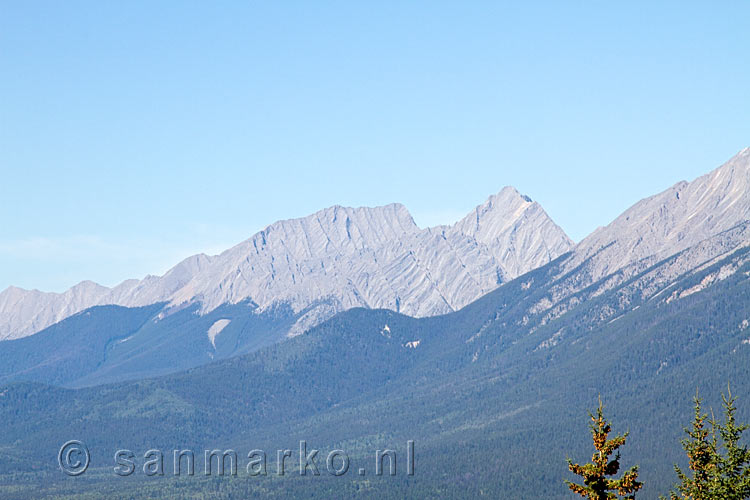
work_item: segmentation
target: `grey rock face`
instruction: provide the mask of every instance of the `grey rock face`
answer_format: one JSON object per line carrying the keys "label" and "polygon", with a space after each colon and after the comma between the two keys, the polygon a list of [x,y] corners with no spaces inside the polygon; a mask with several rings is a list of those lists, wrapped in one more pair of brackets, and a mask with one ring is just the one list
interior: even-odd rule
{"label": "grey rock face", "polygon": [[[560,316],[584,300],[596,297],[636,279],[623,290],[636,290],[640,299],[650,298],[679,277],[693,272],[750,244],[750,148],[746,148],[717,169],[690,182],[681,182],[661,193],[638,202],[607,226],[598,229],[579,243],[561,266],[560,271],[547,296],[531,308],[530,314],[545,312],[547,320]],[[623,298],[623,308],[632,300]]]}
{"label": "grey rock face", "polygon": [[567,269],[571,269],[587,260],[592,280],[596,280],[628,265],[647,258],[652,262],[674,254],[750,219],[750,148],[745,148],[725,164],[690,183],[683,181],[656,195],[645,199],[635,204],[607,226],[596,230],[577,245]]}
{"label": "grey rock face", "polygon": [[296,312],[305,311],[289,334],[297,334],[341,311],[353,307],[386,308],[414,316],[428,316],[456,310],[501,284],[545,264],[572,249],[547,297],[529,312],[561,315],[583,298],[573,295],[595,284],[585,295],[593,298],[633,278],[665,258],[682,253],[673,263],[650,274],[647,290],[656,290],[675,277],[750,242],[745,229],[750,216],[750,148],[746,148],[719,168],[689,183],[682,181],[663,192],[636,203],[606,227],[599,228],[575,246],[539,205],[507,186],[454,225],[419,229],[404,206],[396,204],[373,208],[349,208],[334,206],[304,218],[276,222],[247,240],[217,256],[196,255],[181,262],[163,276],[129,280],[111,289],[86,281],[61,294],[27,291],[12,287],[0,293],[0,340],[28,335],[93,305],[108,304],[139,306],[163,301],[175,305],[198,302],[205,313],[223,304],[250,299],[262,310],[279,303],[289,303]]}
{"label": "grey rock face", "polygon": [[198,301],[205,313],[223,304],[251,300],[262,310],[279,303],[289,303],[296,312],[307,311],[289,334],[299,333],[343,310],[354,307],[387,308],[415,316],[435,315],[460,308],[509,279],[548,262],[571,248],[572,243],[562,230],[552,222],[539,204],[532,202],[512,188],[505,188],[454,225],[420,230],[404,206],[396,204],[373,208],[350,208],[335,206],[303,218],[276,222],[254,236],[217,256],[196,255],[185,260],[160,277],[149,276],[141,280],[129,280],[111,289],[86,281],[61,294],[9,288],[0,294],[0,340],[27,336],[90,306],[105,304],[139,306],[164,301],[176,305]]}
{"label": "grey rock face", "polygon": [[[527,197],[520,195],[514,188],[506,187],[496,195],[492,196],[485,202],[451,228],[452,233],[467,235],[487,247],[495,259],[502,264],[506,280],[514,278],[543,265],[571,249],[572,243],[563,232],[548,216],[541,206]],[[504,217],[497,217],[498,210],[509,215]],[[529,231],[529,227],[536,229]]]}

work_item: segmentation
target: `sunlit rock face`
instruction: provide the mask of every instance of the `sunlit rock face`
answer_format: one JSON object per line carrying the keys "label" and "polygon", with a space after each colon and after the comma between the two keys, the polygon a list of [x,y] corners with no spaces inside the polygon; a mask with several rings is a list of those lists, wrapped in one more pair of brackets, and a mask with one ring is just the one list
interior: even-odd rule
{"label": "sunlit rock face", "polygon": [[385,308],[416,316],[436,315],[460,308],[508,280],[544,264],[571,249],[572,242],[539,205],[507,186],[454,225],[422,229],[417,226],[406,208],[399,204],[370,208],[329,207],[307,217],[276,222],[245,241],[216,256],[196,255],[184,260],[161,277],[149,276],[141,280],[129,280],[111,289],[86,281],[60,294],[9,288],[0,294],[0,339],[12,339],[29,335],[91,306],[106,304],[137,306],[166,302],[174,306],[198,301],[204,313],[226,303],[237,303],[249,299],[261,311],[280,303],[287,303],[297,312],[304,313],[289,334],[299,333],[343,310],[355,307]]}

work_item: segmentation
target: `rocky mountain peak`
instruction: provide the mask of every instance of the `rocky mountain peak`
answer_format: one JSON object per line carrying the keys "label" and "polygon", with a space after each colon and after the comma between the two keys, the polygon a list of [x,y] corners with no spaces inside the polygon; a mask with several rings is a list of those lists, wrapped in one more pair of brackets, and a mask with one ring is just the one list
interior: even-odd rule
{"label": "rocky mountain peak", "polygon": [[280,303],[288,304],[296,311],[308,310],[299,329],[310,326],[342,310],[356,306],[394,309],[416,316],[439,314],[461,307],[496,287],[499,283],[545,263],[570,248],[570,240],[549,218],[540,206],[507,186],[452,227],[420,229],[404,205],[395,203],[374,208],[333,206],[304,217],[275,222],[246,240],[216,256],[197,255],[185,259],[161,277],[149,276],[141,280],[128,280],[112,289],[92,285],[80,286],[64,294],[5,293],[0,299],[0,339],[27,335],[88,307],[100,304],[139,306],[165,301],[175,305],[199,301],[204,312],[226,303],[236,303],[249,299],[262,310]]}
{"label": "rocky mountain peak", "polygon": [[571,249],[574,244],[560,227],[556,225],[543,209],[540,204],[521,194],[515,188],[508,186],[496,194],[491,196],[471,213],[451,227],[451,231],[469,235],[486,246],[501,265],[504,277],[510,279],[542,265]]}
{"label": "rocky mountain peak", "polygon": [[729,229],[750,218],[750,148],[746,148],[718,168],[690,182],[682,181],[656,195],[643,199],[628,209],[607,226],[599,228],[579,243],[575,249],[575,257],[568,263],[569,269],[595,256],[591,264],[592,278],[598,278],[636,261],[649,257],[655,259],[672,255],[716,234]]}

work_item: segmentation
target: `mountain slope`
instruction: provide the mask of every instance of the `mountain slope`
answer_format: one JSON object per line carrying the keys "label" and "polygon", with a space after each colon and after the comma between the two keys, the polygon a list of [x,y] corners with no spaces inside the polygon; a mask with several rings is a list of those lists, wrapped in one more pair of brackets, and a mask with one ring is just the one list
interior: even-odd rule
{"label": "mountain slope", "polygon": [[[655,498],[673,482],[672,463],[681,461],[681,427],[688,422],[696,386],[715,405],[715,396],[731,379],[733,392],[740,396],[739,419],[750,419],[750,247],[742,247],[704,267],[675,275],[662,290],[691,290],[699,283],[711,284],[689,294],[656,293],[625,309],[616,322],[599,312],[620,307],[623,290],[674,264],[671,257],[630,281],[582,302],[562,316],[543,322],[543,315],[527,318],[527,304],[537,303],[565,264],[565,257],[510,282],[454,314],[415,320],[391,311],[352,309],[301,335],[250,354],[162,378],[73,391],[28,384],[0,388],[0,417],[7,423],[0,444],[7,475],[0,475],[0,493],[35,491],[40,497],[108,487],[114,450],[125,447],[139,454],[150,448],[235,448],[241,457],[251,449],[296,449],[301,438],[317,449],[342,448],[352,455],[352,472],[344,477],[298,482],[293,479],[259,477],[225,483],[235,497],[257,494],[282,498],[295,491],[309,498],[330,498],[329,487],[357,489],[362,498],[420,496],[463,499],[469,493],[492,498],[567,498],[565,457],[589,457],[590,439],[586,427],[586,411],[601,393],[616,430],[632,431],[623,456],[625,464],[639,463],[646,486],[643,498]],[[62,482],[53,456],[57,446],[72,437],[83,440],[92,452],[92,477],[87,483]],[[417,442],[417,475],[374,478],[368,453],[375,449],[402,447],[408,438]],[[145,478],[139,474],[128,482],[119,481],[115,496],[164,496],[156,492],[171,486],[170,478]],[[182,487],[196,493],[211,487],[203,481],[182,481]],[[723,279],[709,279],[726,268],[737,268]],[[355,471],[366,468],[368,488]],[[171,452],[167,452],[165,470],[171,471]],[[29,473],[31,465],[41,467],[41,472]]]}
{"label": "mountain slope", "polygon": [[0,343],[0,384],[20,380],[46,383],[69,387],[87,386],[168,374],[253,351],[280,341],[299,317],[288,306],[270,309],[259,313],[253,304],[244,302],[236,304],[225,304],[206,314],[199,314],[199,304],[193,304],[164,312],[164,303],[134,308],[126,308],[119,306],[95,306],[63,320],[33,335]]}
{"label": "mountain slope", "polygon": [[127,338],[136,332],[161,309],[162,303],[150,306],[128,309],[116,306],[97,306],[76,314],[44,330],[37,335],[6,342],[0,343],[0,384],[11,380],[30,380],[61,385],[89,374],[105,362],[108,347]]}
{"label": "mountain slope", "polygon": [[110,304],[132,307],[168,302],[173,306],[199,302],[203,314],[225,304],[234,304],[250,299],[261,311],[280,304],[289,304],[295,313],[307,311],[292,328],[291,334],[299,333],[340,311],[353,307],[388,308],[416,316],[440,314],[459,308],[521,273],[545,263],[569,249],[572,244],[562,230],[551,221],[541,207],[511,188],[506,188],[456,225],[421,230],[404,207],[397,204],[373,208],[348,208],[335,206],[303,218],[277,222],[243,242],[217,256],[196,255],[185,260],[161,277],[148,276],[142,280],[129,280],[111,289],[86,281],[61,294],[53,294],[10,288],[0,293],[0,339],[16,338],[32,334],[75,313],[95,305]]}
{"label": "mountain slope", "polygon": [[[683,186],[702,208],[696,213],[689,204],[671,208],[664,197],[643,220],[666,218],[683,227],[706,230],[683,245],[667,223],[663,232],[643,233],[639,222],[626,219],[616,239],[579,247],[494,289],[454,313],[415,319],[393,311],[352,308],[299,335],[242,355],[164,377],[75,390],[21,383],[0,388],[0,417],[7,423],[0,441],[0,456],[9,474],[0,475],[0,495],[33,492],[39,496],[80,493],[80,487],[55,479],[54,448],[74,436],[86,442],[96,458],[90,487],[120,496],[162,496],[172,483],[136,479],[112,492],[106,478],[113,450],[125,447],[133,450],[218,447],[240,449],[295,449],[300,438],[322,448],[352,450],[352,470],[365,467],[367,475],[313,483],[261,478],[226,483],[233,495],[328,498],[341,487],[367,498],[418,496],[464,499],[468,494],[496,498],[565,498],[566,456],[586,458],[591,453],[585,413],[601,394],[617,430],[631,430],[624,466],[639,462],[646,485],[643,498],[655,498],[674,482],[672,463],[682,461],[681,428],[690,420],[691,398],[697,387],[716,409],[718,393],[730,382],[739,400],[739,420],[750,420],[750,224],[741,208],[749,195],[734,188],[716,190],[716,181]],[[89,380],[115,375],[141,354],[159,355],[153,344],[191,344],[207,350],[236,344],[242,336],[241,314],[219,308],[203,317],[195,314],[201,306],[195,303],[148,321],[128,353],[106,352],[119,362],[88,374]],[[465,279],[480,282],[491,277],[492,264],[469,275],[458,260],[443,260],[447,252],[431,254],[423,248],[468,246],[480,257],[490,254],[483,232],[485,211],[478,209],[473,217],[452,226],[421,231],[385,246],[384,253],[407,257],[393,261],[416,276],[419,269],[459,270],[450,284],[421,288],[446,301]],[[418,443],[418,476],[372,479],[366,455],[374,449],[394,448],[410,438]],[[150,329],[162,322],[193,324],[204,321],[183,343],[168,343],[170,334]],[[666,255],[638,241],[656,242],[662,233]],[[212,485],[199,481],[184,486],[199,495]],[[709,179],[738,179],[737,169]],[[722,220],[706,214],[707,207],[717,207]],[[612,254],[625,256],[620,264],[611,260]],[[281,320],[295,322],[294,312]],[[244,309],[261,307],[246,301]]]}
{"label": "mountain slope", "polygon": [[605,227],[596,230],[577,245],[567,269],[571,269],[587,260],[592,279],[596,280],[621,268],[647,258],[652,262],[676,253],[742,222],[750,219],[750,148],[745,148],[723,165],[689,183],[684,181],[678,183],[663,192],[638,202]]}
{"label": "mountain slope", "polygon": [[[507,280],[514,278],[543,265],[569,250],[572,242],[566,237],[561,229],[549,218],[540,205],[524,195],[520,195],[514,188],[507,187],[492,197],[450,228],[449,233],[470,236],[481,244],[486,246],[497,262],[499,262]],[[498,217],[497,211],[507,215]],[[536,229],[528,232],[528,227]]]}
{"label": "mountain slope", "polygon": [[[545,296],[528,309],[530,314],[545,313],[549,319],[561,315],[581,302],[602,294],[657,266],[640,293],[652,293],[677,275],[690,271],[750,244],[750,148],[746,148],[720,167],[690,183],[682,182],[663,192],[638,202],[605,227],[598,229],[575,246],[549,287]],[[658,267],[659,263],[667,258],[673,264],[668,267]]]}
{"label": "mountain slope", "polygon": [[[355,307],[390,309],[417,317],[453,312],[495,288],[512,272],[521,272],[516,255],[527,255],[528,267],[548,259],[568,246],[539,206],[507,187],[454,225],[419,230],[403,207],[396,205],[374,209],[348,209],[337,206],[306,218],[277,223],[245,242],[216,257],[196,256],[178,265],[163,277],[127,282],[116,289],[121,297],[173,301],[124,342],[108,344],[105,351],[92,350],[80,336],[71,335],[68,348],[90,353],[95,362],[89,370],[61,376],[53,369],[38,372],[36,365],[58,366],[58,354],[43,331],[38,342],[0,344],[0,354],[26,360],[45,358],[35,363],[10,363],[0,370],[0,381],[31,380],[76,387],[170,373],[255,350],[283,338],[285,334],[298,334],[341,311]],[[678,277],[700,270],[741,251],[750,243],[750,221],[744,220],[750,192],[739,188],[747,178],[747,149],[724,166],[690,184],[680,183],[684,201],[673,207],[669,191],[638,203],[609,226],[589,237],[552,267],[554,275],[522,274],[525,293],[511,299],[518,327],[530,333],[616,289],[619,302],[588,310],[598,318],[613,321],[662,294],[672,301],[722,281],[737,271],[739,263],[721,270],[689,290],[668,289]],[[675,247],[675,233],[665,219],[689,229],[694,222],[703,229],[678,238],[680,246],[691,240],[693,245],[668,256],[661,256]],[[552,332],[545,342],[558,343],[567,332]],[[651,220],[660,221],[664,229],[650,232]],[[708,207],[718,207],[719,216],[705,216]],[[106,328],[107,317],[96,316],[100,326]],[[664,249],[658,246],[659,235],[664,235]],[[720,227],[727,230],[704,237]],[[551,241],[558,241],[558,247],[548,248]],[[480,348],[472,356],[482,357]]]}

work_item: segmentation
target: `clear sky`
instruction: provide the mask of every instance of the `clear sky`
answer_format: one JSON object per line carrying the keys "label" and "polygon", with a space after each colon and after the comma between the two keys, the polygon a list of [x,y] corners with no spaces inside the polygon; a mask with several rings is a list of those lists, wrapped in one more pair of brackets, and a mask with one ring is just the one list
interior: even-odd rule
{"label": "clear sky", "polygon": [[507,184],[540,202],[551,216],[576,242],[641,198],[710,171],[750,143],[750,2],[600,2],[276,1],[256,2],[122,1],[0,1],[0,290],[11,284],[57,292],[87,278],[110,286],[128,277],[160,274],[181,259],[196,252],[217,253],[279,219],[303,216],[330,205],[373,206],[397,201],[406,205],[421,226],[453,222]]}

